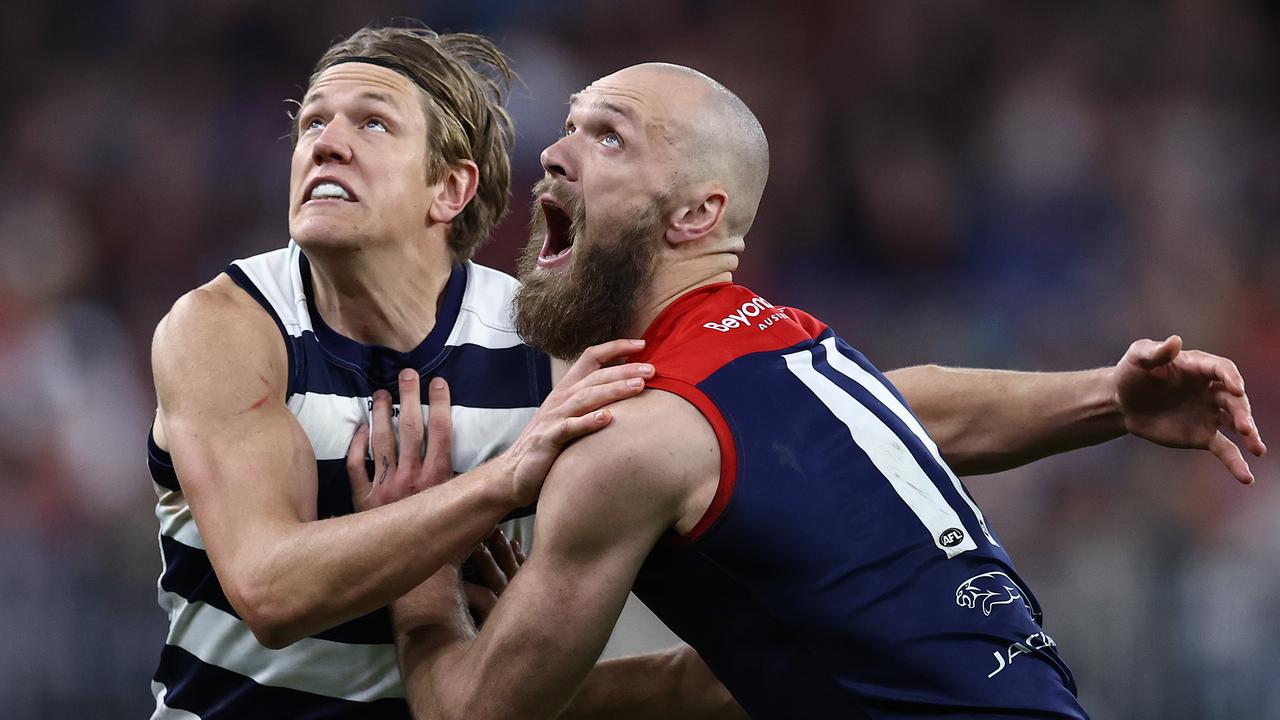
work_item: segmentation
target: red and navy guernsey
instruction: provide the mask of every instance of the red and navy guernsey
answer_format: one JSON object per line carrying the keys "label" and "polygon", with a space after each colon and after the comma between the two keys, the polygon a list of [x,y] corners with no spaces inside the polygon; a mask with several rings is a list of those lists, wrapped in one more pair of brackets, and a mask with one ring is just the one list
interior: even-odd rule
{"label": "red and navy guernsey", "polygon": [[676,394],[694,405],[713,427],[723,456],[719,486],[708,511],[686,537],[669,537],[654,548],[638,575],[634,591],[661,619],[697,651],[753,718],[1084,718],[1072,676],[1040,623],[1039,606],[975,505],[901,395],[864,356],[807,313],[776,306],[740,285],[721,283],[694,289],[665,309],[646,332],[647,347],[638,358],[658,368],[648,387]]}

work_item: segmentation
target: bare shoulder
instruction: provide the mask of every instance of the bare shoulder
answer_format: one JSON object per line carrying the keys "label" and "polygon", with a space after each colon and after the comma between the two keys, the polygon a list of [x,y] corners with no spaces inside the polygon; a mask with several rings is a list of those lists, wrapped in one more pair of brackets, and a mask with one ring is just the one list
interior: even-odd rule
{"label": "bare shoulder", "polygon": [[265,329],[273,329],[273,323],[264,310],[246,293],[223,273],[213,280],[188,292],[179,298],[158,324],[153,342],[153,348],[165,349],[174,344],[185,344],[212,335],[222,336],[229,332],[253,336]]}
{"label": "bare shoulder", "polygon": [[609,426],[576,442],[562,453],[544,487],[544,496],[570,492],[579,503],[584,498],[595,498],[598,504],[613,505],[623,511],[640,507],[655,514],[667,528],[685,525],[684,519],[692,515],[697,518],[714,493],[720,470],[720,452],[715,435],[709,423],[695,407],[677,395],[650,388],[638,396],[610,405],[613,419]]}
{"label": "bare shoulder", "polygon": [[263,386],[282,394],[287,377],[287,351],[273,320],[262,307],[225,275],[220,275],[212,281],[183,295],[158,324],[153,340],[151,361],[162,414],[187,406],[189,399],[211,406],[241,403],[248,394],[262,393]]}

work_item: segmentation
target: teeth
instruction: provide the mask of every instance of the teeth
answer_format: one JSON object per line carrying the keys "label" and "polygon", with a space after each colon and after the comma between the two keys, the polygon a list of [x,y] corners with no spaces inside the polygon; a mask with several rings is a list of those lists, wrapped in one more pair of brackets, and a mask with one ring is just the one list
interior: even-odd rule
{"label": "teeth", "polygon": [[330,182],[324,182],[316,186],[311,193],[310,199],[331,199],[336,198],[349,201],[351,199],[349,193],[338,184]]}

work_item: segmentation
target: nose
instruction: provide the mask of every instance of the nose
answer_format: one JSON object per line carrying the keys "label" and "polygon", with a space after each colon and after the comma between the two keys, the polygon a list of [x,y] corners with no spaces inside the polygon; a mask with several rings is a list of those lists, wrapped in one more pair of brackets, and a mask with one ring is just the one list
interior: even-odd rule
{"label": "nose", "polygon": [[326,125],[312,146],[313,161],[317,164],[328,162],[348,163],[351,158],[351,147],[340,119],[335,118]]}
{"label": "nose", "polygon": [[571,140],[572,136],[565,136],[543,150],[540,156],[541,165],[548,174],[569,181],[576,181],[576,173],[573,169],[569,150],[565,145]]}

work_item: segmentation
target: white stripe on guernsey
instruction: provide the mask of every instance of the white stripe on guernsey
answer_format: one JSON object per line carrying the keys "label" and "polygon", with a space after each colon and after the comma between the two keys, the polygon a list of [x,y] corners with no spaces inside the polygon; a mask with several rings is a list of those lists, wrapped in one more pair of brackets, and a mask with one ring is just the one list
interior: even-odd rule
{"label": "white stripe on guernsey", "polygon": [[166,489],[152,482],[158,497],[155,513],[160,523],[160,533],[193,548],[204,549],[202,539],[197,529],[189,507],[182,493]]}
{"label": "white stripe on guernsey", "polygon": [[304,330],[312,330],[300,281],[298,258],[301,251],[291,240],[287,247],[239,260],[233,263],[244,272],[268,302],[290,335],[299,337]]}
{"label": "white stripe on guernsey", "polygon": [[953,547],[943,545],[941,538],[951,529],[964,527],[960,519],[897,435],[868,409],[812,367],[812,351],[801,351],[784,355],[788,369],[817,396],[820,401],[847,427],[853,440],[861,448],[907,506],[926,528],[934,544],[950,558],[968,550],[976,549],[976,544],[966,532],[962,542]]}
{"label": "white stripe on guernsey", "polygon": [[198,716],[186,711],[168,707],[164,701],[167,694],[167,689],[164,685],[153,680],[150,685],[156,701],[156,707],[150,720],[201,720]]}
{"label": "white stripe on guernsey", "polygon": [[936,444],[927,433],[916,418],[894,394],[877,378],[869,373],[859,365],[839,352],[834,338],[829,338],[821,342],[827,349],[826,357],[829,364],[833,369],[858,383],[871,393],[874,397],[899,417],[929,450],[935,460],[947,473],[957,493],[965,502],[974,514],[986,538],[994,545],[999,545],[988,529],[984,516],[962,487],[960,481],[942,457]]}
{"label": "white stripe on guernsey", "polygon": [[162,604],[171,608],[171,623],[167,643],[181,648],[205,662],[250,678],[261,685],[285,688],[359,702],[368,702],[383,698],[404,698],[393,644],[349,644],[308,637],[280,650],[273,650],[259,644],[246,624],[233,616],[203,602],[189,602],[174,593],[162,593],[171,597],[162,598]]}
{"label": "white stripe on guernsey", "polygon": [[294,414],[311,441],[317,460],[328,460],[345,458],[351,440],[358,425],[368,422],[370,397],[348,397],[308,392],[290,396],[286,403],[290,411]]}
{"label": "white stripe on guernsey", "polygon": [[[463,406],[451,406],[453,430],[452,463],[456,471],[465,472],[505,450],[536,412],[536,408],[479,408]],[[333,460],[345,458],[357,424],[369,422],[369,397],[354,398],[318,393],[292,395],[286,403],[311,440],[316,458],[320,460]],[[428,410],[424,404],[424,419]],[[398,420],[392,424],[398,429]]]}
{"label": "white stripe on guernsey", "polygon": [[463,344],[473,344],[489,349],[503,349],[521,345],[522,341],[514,331],[492,323],[490,319],[465,304],[461,309],[450,336],[445,343],[452,348]]}
{"label": "white stripe on guernsey", "polygon": [[512,318],[512,297],[519,284],[514,278],[494,269],[467,262],[468,279],[459,315],[446,344],[455,347],[462,344],[473,344],[492,349],[498,349],[519,346],[521,342],[514,329]]}
{"label": "white stripe on guernsey", "polygon": [[452,462],[456,472],[466,472],[506,450],[538,411],[536,407],[502,409],[453,406],[452,411],[453,433]]}

